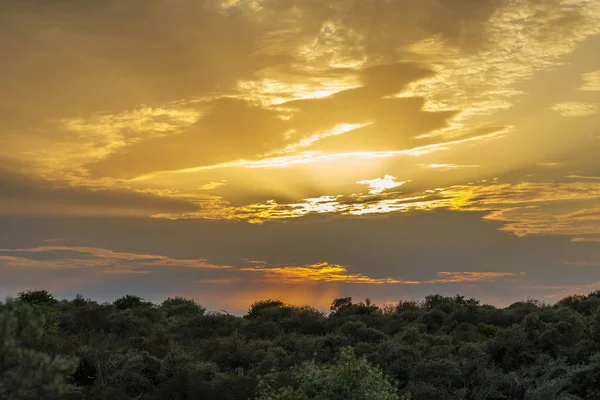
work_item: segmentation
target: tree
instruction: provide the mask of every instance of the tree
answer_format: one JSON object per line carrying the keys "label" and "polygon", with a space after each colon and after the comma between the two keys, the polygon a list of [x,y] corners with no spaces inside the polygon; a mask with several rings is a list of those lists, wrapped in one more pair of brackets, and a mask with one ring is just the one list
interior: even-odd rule
{"label": "tree", "polygon": [[33,305],[54,305],[58,303],[54,296],[46,290],[30,290],[28,291],[20,292],[17,297],[17,301],[27,303]]}
{"label": "tree", "polygon": [[352,297],[347,297],[345,298],[338,298],[334,299],[330,308],[331,312],[335,314],[339,314],[353,306]]}
{"label": "tree", "polygon": [[197,304],[194,300],[190,300],[179,297],[169,298],[162,303],[160,307],[166,314],[167,318],[179,319],[196,315],[203,315],[206,311],[206,309]]}
{"label": "tree", "polygon": [[45,321],[29,304],[9,301],[0,310],[0,398],[8,400],[48,399],[66,392],[68,388],[65,378],[76,370],[77,363],[74,359],[58,356],[51,356],[36,349],[44,335]]}
{"label": "tree", "polygon": [[271,309],[276,309],[284,307],[286,305],[282,301],[269,299],[270,300],[265,300],[257,301],[253,303],[246,315],[245,318],[250,319],[254,319],[260,317],[262,313],[266,310]]}
{"label": "tree", "polygon": [[141,298],[137,296],[131,295],[127,295],[114,301],[115,308],[121,310],[138,308],[139,307],[151,307],[153,303],[146,302]]}
{"label": "tree", "polygon": [[46,290],[30,290],[28,291],[20,292],[16,299],[16,303],[21,304],[26,304],[38,315],[38,319],[44,320],[44,329],[49,332],[55,332],[57,329],[60,312],[58,308],[58,302],[51,293]]}
{"label": "tree", "polygon": [[259,385],[257,400],[395,400],[399,399],[394,388],[379,369],[373,366],[364,358],[357,358],[352,348],[343,348],[336,363],[330,366],[322,366],[312,362],[306,363],[292,371],[292,385],[284,387],[278,390],[273,388],[268,382],[264,381]]}

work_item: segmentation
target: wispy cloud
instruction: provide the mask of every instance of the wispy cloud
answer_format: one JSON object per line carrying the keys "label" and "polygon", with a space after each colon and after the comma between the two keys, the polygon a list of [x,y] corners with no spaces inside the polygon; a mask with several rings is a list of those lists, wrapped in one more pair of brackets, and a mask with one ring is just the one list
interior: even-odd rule
{"label": "wispy cloud", "polygon": [[446,171],[451,170],[467,168],[478,168],[481,166],[479,165],[471,165],[449,164],[437,164],[433,163],[435,164],[419,164],[420,167],[425,168],[442,171]]}
{"label": "wispy cloud", "polygon": [[313,265],[271,266],[258,266],[242,269],[244,271],[248,271],[262,273],[267,281],[285,282],[289,283],[307,281],[332,282],[355,284],[372,284],[379,285],[383,284],[406,285],[431,284],[466,283],[477,282],[490,282],[504,279],[524,277],[526,274],[523,272],[518,273],[508,272],[438,272],[436,279],[421,281],[393,278],[375,278],[359,274],[351,274],[345,266],[326,263],[311,264]]}
{"label": "wispy cloud", "polygon": [[600,237],[576,237],[571,239],[572,242],[583,242],[596,243],[600,243]]}
{"label": "wispy cloud", "polygon": [[586,91],[600,91],[600,70],[583,74],[583,82],[579,90]]}
{"label": "wispy cloud", "polygon": [[600,259],[597,259],[593,260],[585,260],[571,261],[567,263],[569,265],[586,267],[589,266],[595,267],[600,266]]}
{"label": "wispy cloud", "polygon": [[494,281],[500,279],[521,276],[525,273],[493,272],[439,272],[434,280],[419,281],[406,278],[390,277],[373,277],[358,273],[352,273],[347,266],[324,262],[305,265],[270,265],[265,261],[240,261],[240,266],[218,265],[211,264],[202,259],[178,259],[161,255],[118,252],[106,249],[89,247],[44,246],[24,249],[0,249],[0,261],[11,267],[39,269],[66,270],[89,270],[101,273],[130,274],[150,274],[158,269],[171,268],[189,268],[203,270],[223,270],[229,274],[225,277],[213,277],[197,279],[195,283],[224,285],[238,283],[245,278],[245,274],[251,273],[259,276],[250,278],[254,282],[264,282],[292,284],[300,284],[310,282],[380,285],[402,285],[435,284]]}
{"label": "wispy cloud", "polygon": [[[213,210],[209,209],[197,212],[168,215],[155,215],[156,218],[190,219],[203,218],[221,218],[259,223],[269,220],[296,218],[314,214],[367,215],[445,209],[461,211],[480,211],[487,212],[485,219],[499,221],[504,224],[502,229],[520,236],[540,234],[573,235],[587,235],[600,234],[600,211],[595,207],[576,208],[567,212],[556,211],[552,206],[558,204],[579,204],[583,202],[594,202],[600,200],[600,184],[593,182],[542,183],[536,182],[524,182],[515,184],[482,181],[475,184],[450,186],[443,188],[437,188],[415,193],[394,191],[395,187],[385,190],[377,186],[377,193],[341,195],[328,195],[315,198],[309,198],[293,203],[280,203],[274,200],[238,206],[221,204]],[[389,179],[379,183],[393,185],[399,183]]]}
{"label": "wispy cloud", "polygon": [[543,163],[540,163],[540,166],[546,167],[553,168],[561,167],[563,164],[559,162],[547,162]]}
{"label": "wispy cloud", "polygon": [[501,279],[524,277],[527,274],[523,272],[516,273],[510,272],[437,272],[437,278],[433,280],[423,282],[428,284],[447,283],[456,283],[479,282],[486,282],[495,281]]}
{"label": "wispy cloud", "polygon": [[209,182],[199,187],[200,190],[213,190],[221,187],[226,185],[226,182],[224,181],[220,181],[222,182]]}
{"label": "wispy cloud", "polygon": [[347,267],[328,263],[317,263],[317,264],[297,266],[293,265],[289,266],[276,266],[272,267],[266,266],[255,266],[241,269],[242,271],[262,273],[267,281],[284,282],[289,283],[307,281],[332,282],[360,284],[418,284],[418,282],[405,279],[385,278],[374,278],[359,274],[353,274],[349,272]]}
{"label": "wispy cloud", "polygon": [[52,246],[18,249],[0,249],[0,259],[12,266],[27,268],[48,268],[59,269],[92,268],[102,270],[106,272],[141,273],[148,273],[154,268],[180,267],[213,270],[231,269],[231,266],[221,265],[213,265],[202,259],[178,259],[160,255],[117,252],[108,249],[88,247]]}
{"label": "wispy cloud", "polygon": [[557,112],[562,116],[567,117],[583,117],[588,116],[595,115],[599,112],[600,108],[595,104],[591,103],[575,102],[564,102],[553,105],[550,109]]}
{"label": "wispy cloud", "polygon": [[402,186],[407,182],[403,181],[397,182],[395,177],[391,175],[386,175],[382,178],[377,178],[369,180],[362,180],[356,183],[366,185],[369,187],[369,194],[380,194],[389,189],[393,189]]}
{"label": "wispy cloud", "polygon": [[528,288],[535,289],[541,289],[545,291],[551,292],[543,296],[548,299],[557,301],[569,296],[576,295],[587,294],[596,291],[600,286],[600,282],[593,282],[588,284],[576,285],[551,285],[531,286]]}
{"label": "wispy cloud", "polygon": [[576,175],[568,175],[565,177],[574,179],[593,180],[600,180],[600,176],[594,176]]}

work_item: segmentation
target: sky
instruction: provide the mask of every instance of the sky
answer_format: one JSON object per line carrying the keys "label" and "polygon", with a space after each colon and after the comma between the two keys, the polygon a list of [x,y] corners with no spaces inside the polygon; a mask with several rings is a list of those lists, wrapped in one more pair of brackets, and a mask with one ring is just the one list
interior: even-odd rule
{"label": "sky", "polygon": [[379,304],[422,298],[428,294],[465,295],[501,307],[530,298],[547,302],[600,289],[600,2],[593,0],[195,0],[180,2],[167,0],[5,0],[0,3],[0,195],[0,299],[27,289],[48,289],[61,299],[79,294],[106,302],[130,293],[157,302],[176,295],[194,299],[211,309],[242,313],[256,300],[272,298],[326,310],[334,297],[370,298]]}

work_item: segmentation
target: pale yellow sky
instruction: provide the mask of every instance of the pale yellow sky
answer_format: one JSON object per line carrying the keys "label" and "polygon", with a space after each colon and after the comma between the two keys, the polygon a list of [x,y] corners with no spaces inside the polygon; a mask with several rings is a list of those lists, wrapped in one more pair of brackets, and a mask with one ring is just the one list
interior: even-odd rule
{"label": "pale yellow sky", "polygon": [[[0,242],[0,274],[13,277],[0,282],[0,294],[44,281],[17,279],[16,271],[53,270],[56,290],[69,295],[82,285],[107,299],[134,276],[139,277],[132,289],[156,298],[179,291],[192,295],[198,292],[189,282],[208,288],[205,301],[240,308],[242,302],[224,304],[217,293],[244,291],[243,299],[267,293],[297,293],[288,301],[309,301],[313,292],[366,294],[387,301],[393,297],[419,296],[435,291],[486,293],[494,286],[494,302],[536,295],[549,299],[600,281],[593,267],[600,263],[600,2],[585,0],[480,0],[464,1],[338,0],[325,2],[297,0],[191,1],[180,4],[165,0],[51,2],[9,0],[0,4],[0,52],[9,55],[0,66],[0,217],[4,220]],[[397,244],[363,238],[364,244],[344,255],[345,223],[358,230],[365,223],[382,235],[394,235],[393,223],[409,235],[430,217],[433,229],[447,230],[463,240],[456,249],[478,246],[484,259],[468,263],[462,254],[425,235],[410,248],[414,258],[403,259]],[[165,253],[155,252],[151,239],[127,234],[147,224],[153,229],[168,223],[172,234],[162,238]],[[187,237],[189,231],[231,233],[208,252]],[[119,249],[94,235],[96,221],[110,221]],[[309,244],[292,232],[323,229],[323,223],[332,234]],[[176,279],[155,287],[149,282],[170,266]],[[77,266],[82,280],[68,285],[61,274]],[[260,252],[248,251],[249,233],[265,240]],[[503,246],[511,261],[486,262]],[[482,231],[488,242],[473,245],[471,230]],[[20,226],[36,227],[46,220],[45,238]],[[445,256],[424,261],[422,254],[447,249]],[[552,252],[532,258],[533,249],[541,251],[557,241]],[[302,258],[290,249],[304,247]],[[306,289],[281,290],[287,284]]]}

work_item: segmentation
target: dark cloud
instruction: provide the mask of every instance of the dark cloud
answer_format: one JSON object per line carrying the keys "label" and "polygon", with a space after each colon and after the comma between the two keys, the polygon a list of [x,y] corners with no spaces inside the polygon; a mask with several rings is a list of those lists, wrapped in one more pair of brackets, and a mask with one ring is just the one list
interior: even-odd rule
{"label": "dark cloud", "polygon": [[[480,221],[484,213],[437,211],[365,218],[361,217],[331,217],[315,216],[287,222],[272,222],[261,225],[208,220],[178,221],[122,218],[30,219],[3,216],[2,225],[12,228],[0,235],[0,244],[6,248],[36,247],[48,237],[79,238],[89,246],[142,254],[159,254],[179,259],[206,258],[210,263],[222,265],[238,264],[242,258],[265,261],[271,264],[312,264],[326,261],[330,263],[351,266],[352,271],[375,277],[402,276],[408,274],[415,280],[432,279],[437,271],[498,271],[538,273],[542,275],[550,269],[555,270],[566,261],[591,257],[592,246],[569,242],[567,237],[533,237],[519,238],[509,233],[498,231],[502,224],[498,222]],[[177,241],[164,240],[170,237],[178,237]],[[460,236],[456,231],[460,226]]]}
{"label": "dark cloud", "polygon": [[[528,282],[534,282],[538,285],[573,285],[585,283],[592,279],[588,269],[568,266],[567,261],[592,259],[596,251],[593,243],[571,243],[567,237],[544,236],[521,238],[498,230],[500,223],[481,221],[482,213],[440,211],[370,218],[349,217],[345,218],[310,217],[286,223],[269,223],[260,226],[219,221],[175,221],[121,218],[36,218],[1,217],[0,246],[6,248],[36,247],[49,237],[78,238],[88,246],[144,254],[158,254],[177,259],[207,258],[211,264],[246,266],[242,258],[267,261],[270,265],[302,265],[326,262],[347,266],[349,273],[357,273],[377,279],[391,277],[418,280],[435,280],[438,272],[489,272],[526,273],[525,277],[509,287],[487,283],[376,286],[377,298],[387,297],[391,300],[421,296],[437,292],[510,298],[522,298]],[[235,298],[235,290],[259,289],[261,285],[244,274],[241,282],[232,285],[194,284],[195,280],[208,279],[203,269],[179,268],[156,269],[149,275],[123,275],[94,282],[84,276],[85,285],[65,289],[58,294],[71,295],[86,287],[85,294],[107,300],[130,292],[158,300],[174,293],[195,295],[201,301],[224,305],[223,292]],[[374,286],[343,285],[339,287],[339,295],[374,296]],[[46,285],[21,269],[21,278],[12,277],[14,284],[36,282],[38,287]],[[235,277],[235,271],[225,270],[225,277]],[[58,284],[63,278],[58,272],[53,283]],[[212,279],[223,275],[217,271],[208,276]]]}
{"label": "dark cloud", "polygon": [[156,212],[163,212],[167,210],[183,212],[197,210],[196,206],[184,200],[162,197],[149,193],[140,193],[129,190],[111,189],[91,189],[83,187],[72,187],[63,182],[54,182],[30,177],[22,174],[0,170],[0,214],[35,214],[50,215],[55,213],[62,214],[82,214],[145,215]]}
{"label": "dark cloud", "polygon": [[11,59],[0,66],[3,78],[0,128],[14,130],[40,123],[49,118],[83,116],[99,111],[121,111],[142,104],[155,105],[230,89],[238,79],[249,78],[255,71],[282,60],[259,52],[261,36],[270,24],[259,25],[253,20],[238,13],[223,14],[218,12],[213,2],[194,2],[178,5],[166,0],[128,1],[65,1],[53,2],[8,0],[0,5],[0,52]]}
{"label": "dark cloud", "polygon": [[0,257],[15,257],[38,261],[49,261],[62,260],[76,258],[93,258],[91,254],[85,252],[72,250],[55,250],[33,251],[0,250]]}
{"label": "dark cloud", "polygon": [[[0,91],[0,250],[0,277],[0,297],[31,287],[47,287],[61,296],[80,292],[105,301],[132,292],[157,301],[178,293],[218,305],[241,296],[249,304],[260,296],[276,296],[293,288],[282,285],[277,292],[258,278],[243,279],[231,272],[201,272],[202,257],[217,265],[246,266],[245,258],[264,261],[270,266],[339,264],[352,273],[377,279],[394,278],[434,282],[441,276],[470,277],[469,272],[515,274],[515,281],[416,285],[378,285],[377,297],[395,300],[438,292],[517,299],[571,285],[582,291],[596,281],[597,242],[570,242],[570,238],[597,239],[597,187],[588,184],[598,176],[598,142],[582,136],[599,137],[596,119],[556,119],[547,109],[558,102],[591,101],[578,91],[580,73],[594,70],[595,43],[567,56],[577,44],[596,32],[596,11],[589,1],[541,0],[514,2],[507,0],[283,0],[241,1],[226,9],[219,0],[176,2],[169,0],[0,0]],[[485,144],[483,140],[420,156],[382,158],[361,164],[361,159],[323,160],[284,169],[221,168],[190,174],[167,174],[127,183],[146,192],[102,187],[123,184],[103,177],[133,177],[157,171],[212,165],[244,158],[252,160],[343,124],[371,124],[337,136],[321,139],[301,150],[329,152],[399,150],[482,137],[516,124],[508,140]],[[199,216],[231,217],[232,206],[275,199],[289,212],[304,198],[343,194],[338,200],[341,205],[374,204],[453,185],[467,191],[432,194],[427,198],[457,201],[456,208],[495,209],[496,213],[438,211],[369,216],[313,215],[258,225],[203,219]],[[258,107],[259,99],[290,96],[325,87],[325,83],[347,87],[357,77],[360,86],[325,98],[291,101],[280,107]],[[311,284],[304,299],[309,303],[321,292],[331,295],[373,296],[373,286],[338,284],[334,287]],[[457,104],[455,111],[427,112],[422,97],[391,97],[421,78],[436,78],[416,91],[439,104]],[[411,182],[376,196],[348,196],[370,190],[356,181],[380,178],[389,174]],[[112,259],[75,250],[15,251],[55,242],[128,253]],[[446,173],[419,167],[421,163],[476,164],[482,167]],[[572,69],[559,69],[522,89],[513,84],[559,62]],[[283,93],[259,93],[264,79],[280,86]],[[175,221],[147,218],[154,213],[199,218]],[[492,116],[484,114],[508,105],[508,99],[517,106]],[[422,136],[451,125],[456,129],[437,136]],[[31,178],[43,168],[54,181]],[[224,183],[213,191],[197,189],[210,182]],[[531,95],[519,103],[513,94],[521,89]],[[58,180],[59,175],[72,177],[69,183]],[[205,200],[208,212],[197,213]],[[411,52],[420,41],[422,53]],[[520,239],[510,232],[531,235]],[[533,202],[537,209],[520,207]],[[82,265],[69,265],[77,257]],[[110,215],[95,218],[80,215]]]}

